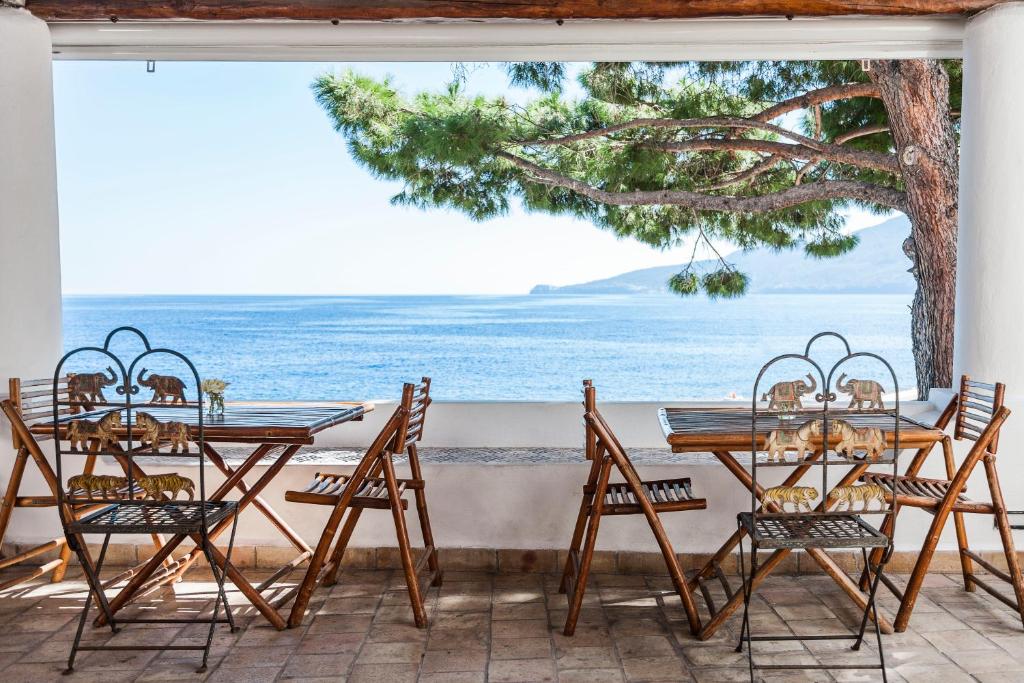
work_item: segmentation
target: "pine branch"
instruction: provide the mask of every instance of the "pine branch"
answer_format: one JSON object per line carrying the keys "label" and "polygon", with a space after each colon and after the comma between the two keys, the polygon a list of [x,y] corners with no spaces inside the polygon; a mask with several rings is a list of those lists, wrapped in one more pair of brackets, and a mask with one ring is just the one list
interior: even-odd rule
{"label": "pine branch", "polygon": [[744,196],[740,197],[711,195],[685,190],[642,190],[619,192],[607,191],[543,167],[531,161],[507,152],[497,152],[496,155],[524,171],[536,182],[549,186],[568,189],[601,203],[624,206],[653,205],[668,205],[689,207],[695,210],[740,213],[758,213],[776,211],[813,201],[849,199],[871,203],[906,212],[907,198],[904,192],[864,182],[840,180],[816,182],[758,196]]}
{"label": "pine branch", "polygon": [[878,86],[873,83],[851,83],[843,85],[828,87],[810,91],[778,103],[753,116],[755,120],[767,122],[793,111],[804,109],[834,101],[856,97],[868,97],[878,99],[882,98]]}
{"label": "pine branch", "polygon": [[849,149],[835,144],[817,143],[812,147],[802,144],[791,144],[757,139],[731,138],[729,139],[700,139],[660,143],[645,143],[640,147],[671,152],[706,151],[747,151],[774,155],[790,159],[825,159],[858,167],[873,169],[895,174],[900,171],[896,155],[877,152]]}

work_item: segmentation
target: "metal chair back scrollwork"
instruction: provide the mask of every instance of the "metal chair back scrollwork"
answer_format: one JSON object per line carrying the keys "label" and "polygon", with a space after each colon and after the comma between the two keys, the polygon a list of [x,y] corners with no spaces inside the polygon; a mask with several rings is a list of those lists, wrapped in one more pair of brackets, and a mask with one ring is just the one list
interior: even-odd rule
{"label": "metal chair back scrollwork", "polygon": [[[875,621],[879,663],[798,665],[794,668],[838,669],[845,668],[880,669],[885,681],[885,663],[874,600],[882,572],[893,551],[894,524],[897,501],[880,486],[854,484],[869,465],[890,466],[895,477],[900,445],[900,407],[898,379],[890,363],[876,353],[852,351],[847,339],[833,332],[823,332],[811,338],[802,353],[782,354],[765,363],[754,382],[751,425],[751,509],[738,515],[739,529],[750,538],[749,576],[740,544],[740,565],[744,583],[744,611],[738,652],[746,645],[751,681],[759,668],[752,647],[755,642],[807,639],[797,635],[755,635],[751,633],[750,607],[760,550],[839,549],[860,549],[866,566],[870,549],[882,550],[858,631],[852,633],[812,636],[816,640],[852,640],[854,651],[862,645],[869,618]],[[774,486],[771,474],[779,467],[801,467],[821,477],[811,477],[810,486]],[[814,345],[825,338],[839,341],[842,356],[830,364],[823,364],[811,356]],[[862,365],[873,366],[880,377],[847,376]],[[883,526],[884,532],[866,520],[865,516],[880,516],[893,522]],[[765,388],[783,368],[800,379],[780,379]],[[892,385],[892,408],[886,408],[884,382]],[[767,668],[778,669],[786,665],[774,664]]]}
{"label": "metal chair back scrollwork", "polygon": [[[79,650],[162,650],[172,646],[126,645],[82,643],[82,635],[93,601],[99,606],[108,625],[116,634],[125,623],[207,623],[210,629],[205,644],[173,645],[173,649],[195,649],[204,653],[200,670],[205,671],[215,626],[221,622],[235,628],[223,585],[234,540],[234,526],[223,564],[218,564],[209,535],[210,529],[236,513],[236,502],[208,500],[206,490],[204,432],[201,381],[195,365],[183,354],[169,348],[153,348],[145,335],[134,327],[120,327],[109,333],[102,346],[88,346],[72,350],[62,357],[54,371],[52,404],[58,508],[67,542],[81,562],[89,588],[70,653],[67,671],[72,671]],[[160,618],[114,616],[100,578],[112,536],[125,534],[188,534],[204,552],[218,586],[212,612],[208,617]],[[179,474],[148,475],[138,461],[160,454],[163,448],[176,456],[194,458],[198,484]],[[97,456],[112,458],[119,464],[125,476],[86,473],[64,478],[65,471],[83,472],[77,463],[83,457],[95,460]],[[139,395],[143,364],[183,368],[185,380],[168,375],[147,376],[145,385],[155,390],[149,402]],[[115,338],[127,338],[141,344],[142,350],[126,362],[111,349]],[[99,553],[94,560],[83,538],[88,535],[102,535]],[[183,389],[190,384],[196,390],[194,403],[186,400]],[[177,399],[166,404],[167,387],[177,387]],[[74,388],[60,381],[65,375],[81,378]],[[105,372],[84,372],[98,358]],[[84,515],[79,512],[84,506],[95,510]]]}

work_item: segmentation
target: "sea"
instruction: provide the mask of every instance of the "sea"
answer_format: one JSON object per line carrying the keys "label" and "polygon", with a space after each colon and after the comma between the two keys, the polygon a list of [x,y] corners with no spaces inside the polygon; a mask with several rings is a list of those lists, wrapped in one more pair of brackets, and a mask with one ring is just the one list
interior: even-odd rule
{"label": "sea", "polygon": [[[844,334],[854,351],[870,351],[884,357],[895,369],[901,393],[915,386],[910,337],[909,295],[762,294],[724,301],[651,294],[647,295],[395,296],[69,296],[64,298],[64,342],[67,349],[101,344],[109,330],[126,324],[144,331],[153,345],[176,349],[192,359],[202,376],[228,381],[227,400],[368,400],[398,398],[401,382],[433,377],[432,394],[439,400],[577,401],[581,379],[593,378],[603,400],[648,401],[747,399],[761,365],[777,354],[802,352],[809,337],[823,330]],[[836,342],[826,339],[819,345],[823,354],[843,355]]]}

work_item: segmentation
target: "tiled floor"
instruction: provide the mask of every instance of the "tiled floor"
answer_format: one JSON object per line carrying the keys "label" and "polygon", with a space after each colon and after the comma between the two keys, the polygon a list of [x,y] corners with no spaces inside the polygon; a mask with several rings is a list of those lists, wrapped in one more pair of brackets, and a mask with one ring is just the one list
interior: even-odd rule
{"label": "tiled floor", "polygon": [[[219,628],[209,673],[196,675],[197,654],[188,652],[83,652],[72,678],[60,677],[85,591],[77,576],[57,585],[36,582],[0,593],[0,682],[41,681],[247,681],[450,682],[454,683],[544,681],[597,683],[631,681],[749,681],[745,656],[733,652],[740,622],[737,615],[710,642],[700,643],[689,635],[677,598],[648,596],[667,587],[666,578],[623,575],[596,575],[574,638],[560,634],[566,608],[565,597],[557,593],[557,578],[549,575],[448,572],[443,587],[429,595],[430,629],[414,628],[399,571],[356,571],[345,574],[336,587],[319,590],[304,627],[279,633],[251,614],[236,591],[230,594],[242,628],[235,634]],[[918,604],[910,631],[883,638],[892,681],[962,682],[1024,681],[1024,628],[1010,611],[985,595],[963,593],[956,576],[932,575]],[[830,580],[822,576],[772,577],[760,591],[751,614],[756,630],[805,634],[834,632],[854,622],[855,612]],[[778,644],[763,658],[764,663],[871,660],[877,654],[873,642],[856,654],[845,645],[808,641]],[[198,575],[170,590],[148,597],[143,606],[151,612],[189,614],[211,607],[212,584]],[[108,630],[87,629],[88,640],[127,643],[193,643],[205,636],[196,626],[146,627],[135,624],[113,637]],[[812,672],[789,671],[764,677],[771,681],[881,680],[878,671]],[[882,603],[891,615],[893,600]]]}

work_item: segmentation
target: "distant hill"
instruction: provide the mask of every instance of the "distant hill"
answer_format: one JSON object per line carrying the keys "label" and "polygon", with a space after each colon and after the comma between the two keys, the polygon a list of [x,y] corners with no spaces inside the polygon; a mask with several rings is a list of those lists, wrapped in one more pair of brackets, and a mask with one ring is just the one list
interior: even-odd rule
{"label": "distant hill", "polygon": [[[875,226],[858,231],[859,243],[855,249],[841,257],[825,259],[808,258],[802,250],[775,252],[765,248],[731,254],[726,259],[750,277],[750,293],[887,293],[913,293],[915,286],[912,275],[908,271],[911,264],[902,251],[902,245],[910,230],[908,218],[901,216]],[[683,265],[642,269],[591,282],[557,287],[546,285],[535,286],[530,294],[646,294],[667,292],[667,282],[672,275],[680,271]],[[714,260],[696,263],[699,272],[715,266]]]}

